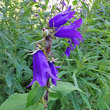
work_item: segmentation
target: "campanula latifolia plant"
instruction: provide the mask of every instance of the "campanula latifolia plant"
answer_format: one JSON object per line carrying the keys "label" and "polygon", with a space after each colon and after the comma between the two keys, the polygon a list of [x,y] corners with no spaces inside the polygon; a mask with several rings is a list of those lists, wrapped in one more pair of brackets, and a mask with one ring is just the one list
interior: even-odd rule
{"label": "campanula latifolia plant", "polygon": [[[0,3],[0,105],[0,110],[54,110],[109,110],[110,108],[110,54],[110,0],[7,0],[1,0]],[[32,51],[31,55],[28,54]],[[49,2],[53,1],[53,3]]]}
{"label": "campanula latifolia plant", "polygon": [[[45,87],[43,86],[47,86],[47,88],[50,88],[50,78],[53,85],[57,86],[57,80],[62,80],[58,78],[57,75],[59,73],[56,66],[54,64],[55,60],[54,56],[51,52],[51,48],[52,42],[53,37],[66,38],[68,39],[69,46],[67,48],[64,53],[65,53],[68,58],[70,55],[70,50],[72,50],[73,51],[80,42],[83,42],[83,38],[81,34],[76,29],[80,27],[82,23],[82,19],[81,18],[77,20],[76,20],[68,25],[62,26],[75,16],[73,16],[75,13],[75,11],[71,11],[71,6],[69,6],[69,7],[66,11],[60,12],[60,13],[56,15],[48,21],[48,25],[47,27],[42,29],[42,35],[43,39],[39,41],[37,41],[37,46],[36,50],[33,54],[33,78],[32,82],[28,85],[28,87],[30,86],[36,81],[38,82],[40,86]],[[44,98],[47,102],[48,100],[49,94],[49,90],[47,89],[44,95]],[[41,42],[42,40],[42,44]]]}

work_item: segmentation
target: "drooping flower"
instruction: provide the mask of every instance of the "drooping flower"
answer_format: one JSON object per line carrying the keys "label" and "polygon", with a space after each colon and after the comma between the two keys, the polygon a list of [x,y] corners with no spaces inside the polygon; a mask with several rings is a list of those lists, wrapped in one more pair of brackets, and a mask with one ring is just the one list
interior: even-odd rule
{"label": "drooping flower", "polygon": [[[74,48],[77,48],[75,47],[81,43],[79,42],[83,42],[83,38],[81,34],[80,35],[80,31],[79,33],[76,29],[80,27],[82,23],[82,19],[81,18],[79,19],[74,21],[72,24],[65,26],[58,27],[56,30],[55,36],[58,37],[63,38],[67,38],[71,39],[74,45]],[[70,54],[70,50],[74,50],[73,49],[69,47],[71,47],[73,46],[70,46],[68,47],[67,48],[65,52],[68,58]],[[72,43],[69,44],[72,45]]]}
{"label": "drooping flower", "polygon": [[44,54],[40,49],[38,52],[37,50],[37,52],[33,54],[33,80],[32,81],[27,87],[31,86],[35,81],[38,81],[40,85],[41,87],[42,85],[42,87],[46,85],[49,78],[52,78],[52,80],[56,80],[54,81],[59,80],[56,76],[56,74],[53,74],[53,72],[51,68],[50,69],[50,65],[47,60],[45,55]]}
{"label": "drooping flower", "polygon": [[[52,78],[51,79],[52,82],[56,87],[57,83],[56,85],[57,79],[56,81],[57,77],[58,72],[59,73],[57,69],[56,68],[58,67],[55,67],[54,62],[50,62],[49,60],[49,65],[51,69],[51,71],[54,77],[56,77],[56,79]],[[59,80],[60,80],[60,79],[59,78]]]}
{"label": "drooping flower", "polygon": [[71,5],[67,10],[60,13],[55,16],[51,19],[49,21],[49,27],[58,27],[64,24],[70,19],[74,17],[73,14],[76,12],[74,11],[70,12],[71,8]]}

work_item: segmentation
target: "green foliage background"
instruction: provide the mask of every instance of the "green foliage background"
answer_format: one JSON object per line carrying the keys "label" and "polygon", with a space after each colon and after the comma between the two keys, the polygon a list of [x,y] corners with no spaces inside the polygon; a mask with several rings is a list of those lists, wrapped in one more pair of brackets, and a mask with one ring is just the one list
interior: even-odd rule
{"label": "green foliage background", "polygon": [[[59,72],[58,77],[62,79],[62,81],[58,81],[57,87],[52,86],[50,90],[50,95],[47,110],[109,110],[110,108],[110,47],[110,0],[96,0],[93,2],[89,0],[92,4],[91,10],[89,9],[89,5],[84,2],[80,0],[82,5],[82,12],[76,12],[75,16],[78,18],[81,17],[83,21],[83,23],[79,30],[84,38],[84,43],[81,43],[79,47],[72,51],[69,59],[66,58],[66,56],[62,57],[62,55],[68,44],[64,42],[67,40],[65,39],[56,38],[53,42],[52,48],[52,52],[55,58],[59,57],[58,61],[60,61],[55,65],[61,65]],[[32,42],[42,39],[42,28],[46,26],[48,21],[54,15],[52,14],[56,11],[60,12],[59,7],[58,9],[57,4],[53,6],[51,11],[48,11],[48,7],[47,7],[49,0],[45,0],[45,5],[43,5],[41,1],[37,2],[33,2],[32,0],[23,0],[19,1],[15,0],[1,0],[0,3],[0,104],[1,102],[0,110],[43,110],[45,101],[41,100],[42,96],[46,89],[39,87],[38,83],[35,83],[32,88],[25,88],[31,82],[32,76],[32,57],[28,52],[35,49],[35,44],[32,44]],[[77,10],[78,6],[78,0],[73,0],[73,6],[74,4]],[[68,2],[70,0],[65,0]]]}

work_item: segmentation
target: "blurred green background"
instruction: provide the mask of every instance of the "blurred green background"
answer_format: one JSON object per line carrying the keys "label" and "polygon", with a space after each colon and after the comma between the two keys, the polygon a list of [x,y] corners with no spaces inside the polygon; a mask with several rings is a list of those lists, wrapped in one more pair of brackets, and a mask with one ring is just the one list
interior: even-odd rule
{"label": "blurred green background", "polygon": [[[63,55],[67,45],[69,44],[65,42],[68,39],[63,39],[57,38],[53,40],[52,48],[52,52],[55,58],[59,58],[55,65],[61,65],[58,76],[63,80],[57,82],[57,87],[52,86],[50,93],[49,102],[47,103],[48,107],[46,110],[110,110],[110,0],[94,0],[96,1],[88,0],[89,1],[81,0],[76,0],[68,1],[70,0],[65,0],[67,6],[65,6],[58,2],[54,4],[48,0],[33,2],[32,0],[1,0],[0,3],[0,105],[1,103],[0,110],[43,110],[45,101],[40,100],[44,92],[44,88],[39,87],[39,86],[36,82],[32,88],[25,88],[31,82],[32,78],[32,57],[29,53],[29,51],[35,50],[35,46],[32,42],[42,39],[42,28],[47,26],[48,20],[63,10],[64,10],[70,5],[72,5],[72,10],[76,10],[75,16],[77,18],[82,17],[83,23],[79,30],[82,35],[85,41],[78,46],[75,50],[71,52],[69,59],[66,58],[66,56],[62,57],[62,53]],[[74,19],[69,20],[74,22]],[[64,2],[59,0],[57,1]]]}

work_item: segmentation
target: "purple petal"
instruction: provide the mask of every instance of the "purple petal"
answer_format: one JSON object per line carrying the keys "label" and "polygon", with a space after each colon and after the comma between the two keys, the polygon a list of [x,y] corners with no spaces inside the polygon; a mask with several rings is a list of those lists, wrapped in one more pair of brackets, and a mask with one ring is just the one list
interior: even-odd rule
{"label": "purple petal", "polygon": [[51,71],[54,77],[56,77],[58,79],[55,79],[51,78],[52,83],[56,86],[56,84],[57,80],[61,80],[59,79],[57,77],[58,71],[54,65],[54,63],[53,62],[49,62],[49,65],[51,69]]}
{"label": "purple petal", "polygon": [[73,52],[74,50],[74,49],[72,45],[72,42],[70,41],[67,42],[70,43],[70,48]]}
{"label": "purple petal", "polygon": [[36,2],[38,1],[34,0],[32,1]]}
{"label": "purple petal", "polygon": [[51,5],[49,5],[49,8],[51,8]]}
{"label": "purple petal", "polygon": [[68,59],[70,55],[70,53],[71,50],[74,51],[74,49],[72,45],[72,43],[73,42],[69,41],[68,40],[69,46],[66,48],[65,53]]}
{"label": "purple petal", "polygon": [[82,19],[81,18],[77,20],[76,20],[72,23],[72,27],[75,29],[79,28],[80,27],[82,23]]}
{"label": "purple petal", "polygon": [[79,31],[75,30],[73,30],[73,36],[70,37],[72,38],[76,38],[82,41],[83,43],[84,40],[82,36]]}
{"label": "purple petal", "polygon": [[71,38],[72,41],[74,45],[74,48],[76,48],[76,46],[80,44],[80,41],[75,38]]}
{"label": "purple petal", "polygon": [[56,35],[56,37],[65,38],[76,38],[82,41],[83,43],[83,38],[81,34],[76,30],[72,29],[72,27],[70,26],[63,26],[61,27],[56,29],[55,37]]}
{"label": "purple petal", "polygon": [[55,76],[54,75],[51,70],[49,66],[48,62],[43,52],[40,50],[41,51],[37,51],[33,56],[33,78],[32,82],[28,85],[28,87],[32,85],[34,82],[34,81],[38,81],[41,87],[42,85],[42,87],[45,86],[47,83],[47,81],[50,77],[55,80],[57,80],[59,79]]}
{"label": "purple petal", "polygon": [[65,49],[65,53],[67,57],[68,59],[70,55],[70,47],[67,47],[66,51]]}
{"label": "purple petal", "polygon": [[60,13],[55,16],[51,19],[49,21],[49,27],[58,27],[64,24],[70,19],[74,17],[73,15],[75,12],[76,11],[70,12],[69,12],[71,9],[71,5],[67,10]]}
{"label": "purple petal", "polygon": [[65,11],[70,11],[71,10],[71,6],[69,6],[69,8]]}
{"label": "purple petal", "polygon": [[60,69],[62,67],[60,66],[56,66],[57,69]]}
{"label": "purple petal", "polygon": [[34,79],[39,82],[40,86],[45,86],[49,77],[49,75],[47,74],[47,70],[50,74],[51,71],[50,71],[48,63],[46,58],[43,52],[41,51],[37,51],[33,56],[33,79]]}
{"label": "purple petal", "polygon": [[32,81],[27,87],[31,86],[35,81],[36,80],[32,80]]}

